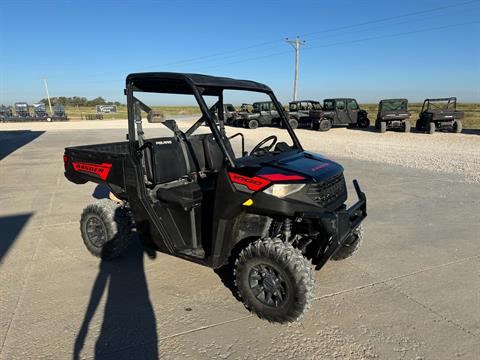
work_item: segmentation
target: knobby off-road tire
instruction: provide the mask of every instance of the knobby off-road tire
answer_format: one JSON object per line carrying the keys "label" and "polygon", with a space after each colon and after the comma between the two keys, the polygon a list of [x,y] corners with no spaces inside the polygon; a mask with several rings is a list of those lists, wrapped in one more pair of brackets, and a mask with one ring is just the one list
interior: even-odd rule
{"label": "knobby off-road tire", "polygon": [[433,134],[435,131],[435,123],[433,122],[429,122],[427,128],[427,130],[429,134]]}
{"label": "knobby off-road tire", "polygon": [[132,226],[132,219],[128,211],[119,204],[107,199],[101,199],[87,206],[83,211],[80,222],[80,227],[81,233],[84,243],[89,251],[95,256],[107,260],[113,259],[121,255],[127,249],[130,242]]}
{"label": "knobby off-road tire", "polygon": [[381,122],[380,123],[380,133],[385,133],[387,129],[387,123],[383,121]]}
{"label": "knobby off-road tire", "polygon": [[363,228],[361,224],[357,229],[355,229],[352,235],[351,239],[347,240],[345,244],[331,257],[331,259],[337,261],[346,259],[350,257],[357,251],[360,246],[363,239]]}
{"label": "knobby off-road tire", "polygon": [[368,128],[370,125],[370,120],[367,118],[362,118],[358,120],[357,121],[357,127],[362,128]]}
{"label": "knobby off-road tire", "polygon": [[324,119],[320,121],[318,126],[318,130],[323,132],[327,131],[331,129],[332,125],[331,121],[327,119]]}
{"label": "knobby off-road tire", "polygon": [[454,120],[453,123],[453,129],[455,133],[461,133],[462,131],[462,122],[458,120]]}
{"label": "knobby off-road tire", "polygon": [[403,129],[405,133],[407,133],[411,132],[411,125],[409,121],[405,121],[403,125]]}
{"label": "knobby off-road tire", "polygon": [[235,263],[234,273],[235,283],[238,293],[246,308],[261,318],[271,322],[284,323],[299,320],[310,307],[314,297],[314,281],[310,264],[298,249],[278,238],[264,238],[251,243],[241,251]]}
{"label": "knobby off-road tire", "polygon": [[258,121],[254,119],[253,119],[249,121],[247,127],[248,125],[248,128],[252,129],[256,129],[259,125]]}
{"label": "knobby off-road tire", "polygon": [[289,119],[289,124],[292,129],[296,129],[298,126],[298,121],[296,119],[292,118]]}

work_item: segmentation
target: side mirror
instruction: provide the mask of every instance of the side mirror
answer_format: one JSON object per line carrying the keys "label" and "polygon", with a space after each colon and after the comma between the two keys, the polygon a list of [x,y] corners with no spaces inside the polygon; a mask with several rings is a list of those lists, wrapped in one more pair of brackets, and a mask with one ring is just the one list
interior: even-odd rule
{"label": "side mirror", "polygon": [[156,111],[152,110],[150,110],[147,116],[147,121],[150,123],[161,123],[165,122],[165,116],[163,112]]}

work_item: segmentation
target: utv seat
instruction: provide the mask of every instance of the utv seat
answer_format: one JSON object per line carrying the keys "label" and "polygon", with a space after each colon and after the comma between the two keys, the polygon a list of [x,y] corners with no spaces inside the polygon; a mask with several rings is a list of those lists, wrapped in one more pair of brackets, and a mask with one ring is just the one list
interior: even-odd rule
{"label": "utv seat", "polygon": [[223,166],[224,160],[224,155],[218,144],[211,133],[203,139],[203,144],[205,153],[206,165],[208,170],[215,173],[220,171]]}

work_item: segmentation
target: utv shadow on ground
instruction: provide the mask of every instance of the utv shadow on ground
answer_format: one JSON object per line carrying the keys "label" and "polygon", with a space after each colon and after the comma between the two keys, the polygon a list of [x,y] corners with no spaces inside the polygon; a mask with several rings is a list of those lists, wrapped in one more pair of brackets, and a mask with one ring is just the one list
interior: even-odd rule
{"label": "utv shadow on ground", "polygon": [[91,321],[97,311],[102,312],[102,309],[98,309],[102,296],[107,296],[100,333],[95,344],[94,359],[123,359],[129,358],[158,359],[158,340],[156,326],[156,320],[152,304],[149,298],[149,293],[144,270],[144,253],[151,258],[156,257],[155,252],[142,248],[138,239],[132,239],[132,244],[126,253],[113,261],[101,260],[98,274],[92,289],[88,306],[74,345],[73,359],[83,358],[80,354],[84,346]]}
{"label": "utv shadow on ground", "polygon": [[21,214],[9,216],[4,216],[0,217],[0,228],[2,233],[0,240],[0,266],[3,258],[6,255],[10,248],[17,238],[20,233],[27,223],[33,213],[24,213],[26,214]]}
{"label": "utv shadow on ground", "polygon": [[26,145],[37,138],[42,135],[46,131],[31,131],[27,130],[23,131],[17,130],[19,131],[0,131],[0,161],[18,149]]}

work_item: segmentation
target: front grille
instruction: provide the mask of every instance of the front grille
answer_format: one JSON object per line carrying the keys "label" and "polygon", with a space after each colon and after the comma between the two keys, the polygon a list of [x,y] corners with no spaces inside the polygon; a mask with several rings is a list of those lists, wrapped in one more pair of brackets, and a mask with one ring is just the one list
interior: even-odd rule
{"label": "front grille", "polygon": [[345,201],[346,193],[346,186],[344,177],[342,172],[341,174],[337,175],[322,182],[310,185],[307,190],[307,196],[309,197],[320,206],[324,207],[341,198],[342,202]]}

